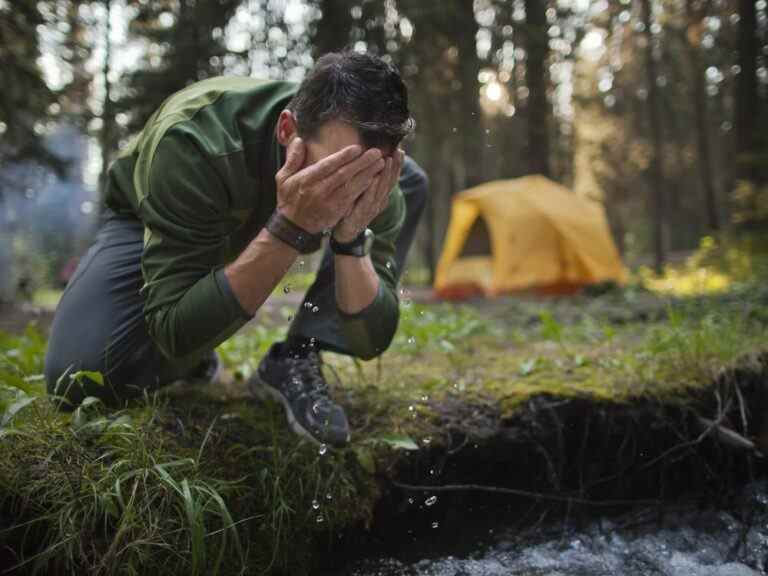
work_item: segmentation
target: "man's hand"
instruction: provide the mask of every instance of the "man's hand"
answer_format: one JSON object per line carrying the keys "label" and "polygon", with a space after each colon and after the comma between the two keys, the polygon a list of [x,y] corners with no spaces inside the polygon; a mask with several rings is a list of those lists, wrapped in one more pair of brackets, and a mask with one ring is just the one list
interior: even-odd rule
{"label": "man's hand", "polygon": [[404,160],[404,152],[398,148],[391,157],[387,158],[384,169],[374,177],[369,186],[356,200],[344,217],[333,230],[333,235],[335,240],[342,243],[350,242],[361,233],[378,214],[387,206],[391,191],[398,181]]}
{"label": "man's hand", "polygon": [[371,148],[364,152],[361,146],[349,146],[307,167],[303,167],[306,155],[306,146],[298,136],[289,145],[285,164],[276,175],[277,193],[277,208],[283,215],[302,228],[313,234],[335,227],[342,218],[351,212],[355,202],[362,193],[370,188],[373,180],[387,166],[379,149]]}

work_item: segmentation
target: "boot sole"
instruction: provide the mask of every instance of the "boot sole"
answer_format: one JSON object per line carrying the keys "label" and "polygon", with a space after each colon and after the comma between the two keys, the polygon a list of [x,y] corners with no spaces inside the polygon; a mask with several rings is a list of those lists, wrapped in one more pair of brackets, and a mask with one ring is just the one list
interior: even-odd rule
{"label": "boot sole", "polygon": [[282,404],[289,426],[295,434],[308,439],[315,445],[320,446],[325,444],[318,440],[296,420],[291,407],[287,399],[278,391],[263,381],[257,373],[251,377],[250,388],[251,392],[258,398],[262,400],[275,400]]}

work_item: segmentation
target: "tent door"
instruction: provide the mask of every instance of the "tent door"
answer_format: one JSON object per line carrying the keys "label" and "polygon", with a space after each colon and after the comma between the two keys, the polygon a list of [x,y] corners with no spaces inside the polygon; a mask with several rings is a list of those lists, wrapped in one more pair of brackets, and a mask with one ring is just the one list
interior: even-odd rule
{"label": "tent door", "polygon": [[484,217],[480,215],[475,220],[471,227],[459,257],[478,256],[491,256],[491,244],[490,233]]}

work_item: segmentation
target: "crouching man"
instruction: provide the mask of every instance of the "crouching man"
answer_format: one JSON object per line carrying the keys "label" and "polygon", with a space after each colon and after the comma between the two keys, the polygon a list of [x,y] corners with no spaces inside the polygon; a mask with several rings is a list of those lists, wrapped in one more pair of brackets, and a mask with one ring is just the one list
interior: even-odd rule
{"label": "crouching man", "polygon": [[[320,248],[323,235],[329,235],[328,247],[314,282],[294,318],[285,341],[274,343],[249,384],[254,393],[279,398],[293,430],[318,442],[342,446],[351,438],[345,411],[331,399],[321,368],[321,351],[328,350],[370,360],[387,349],[397,328],[399,310],[396,286],[426,198],[426,177],[398,146],[412,128],[406,89],[396,69],[376,58],[349,52],[323,56],[301,84],[222,77],[200,81],[169,97],[151,117],[142,131],[109,168],[104,221],[95,241],[70,280],[54,318],[45,367],[49,393],[65,397],[73,406],[90,394],[112,405],[179,379],[214,378],[219,364],[214,349],[250,320],[297,259]],[[78,370],[102,372],[105,385],[67,376]]]}

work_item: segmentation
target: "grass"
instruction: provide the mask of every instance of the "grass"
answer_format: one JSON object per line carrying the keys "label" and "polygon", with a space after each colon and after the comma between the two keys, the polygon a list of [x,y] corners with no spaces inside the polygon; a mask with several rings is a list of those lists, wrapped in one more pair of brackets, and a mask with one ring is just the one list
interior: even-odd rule
{"label": "grass", "polygon": [[34,291],[32,303],[35,306],[51,310],[55,309],[59,302],[64,290],[51,288],[42,288]]}
{"label": "grass", "polygon": [[354,432],[354,443],[345,450],[320,450],[288,432],[281,407],[250,400],[244,383],[271,342],[286,334],[288,310],[281,319],[238,334],[219,349],[232,377],[222,386],[205,388],[178,385],[110,413],[94,398],[72,413],[60,413],[43,393],[41,374],[45,340],[31,327],[22,335],[0,335],[0,519],[0,537],[16,555],[10,560],[38,573],[141,574],[160,572],[171,574],[310,573],[313,548],[339,529],[370,523],[382,480],[393,473],[400,458],[424,449],[435,450],[452,442],[442,424],[441,406],[467,407],[466,433],[481,442],[484,431],[473,426],[471,414],[487,405],[500,409],[504,417],[513,418],[537,394],[627,401],[651,397],[664,402],[683,402],[695,390],[709,384],[720,371],[763,349],[768,315],[768,298],[758,289],[705,298],[678,300],[632,289],[590,298],[550,301],[499,300],[464,306],[403,304],[400,328],[390,351],[381,358],[364,364],[339,355],[325,354],[331,388],[347,410]]}

